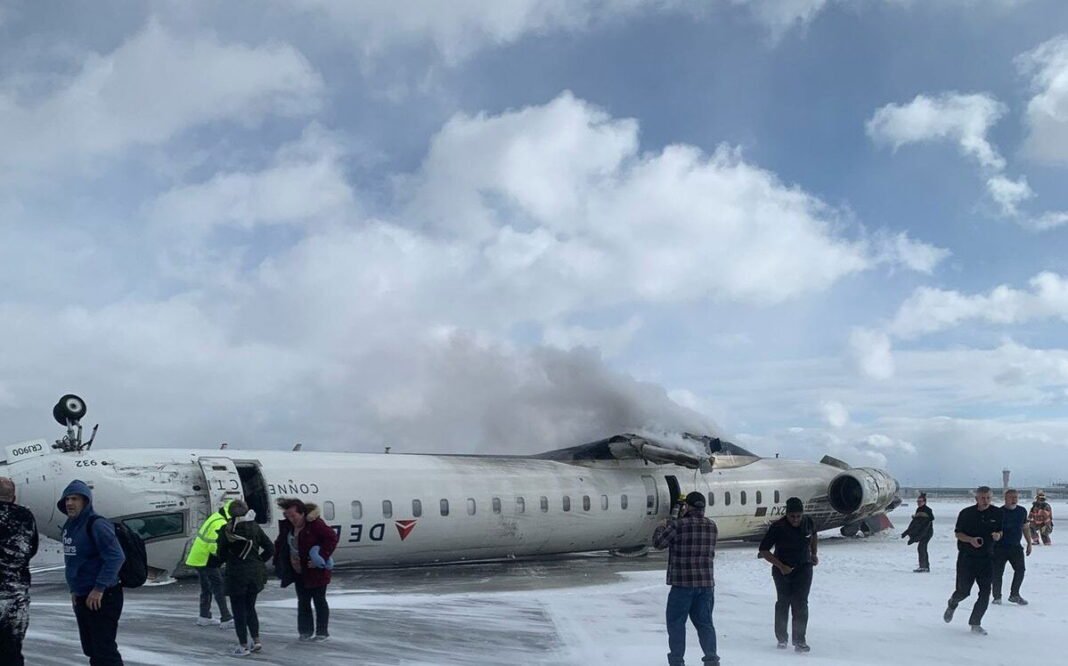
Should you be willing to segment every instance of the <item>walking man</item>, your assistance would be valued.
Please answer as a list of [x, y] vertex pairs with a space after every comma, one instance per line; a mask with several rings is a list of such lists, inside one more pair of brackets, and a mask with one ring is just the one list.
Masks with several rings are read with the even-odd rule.
[[973, 633], [984, 635], [988, 634], [980, 624], [989, 604], [993, 574], [993, 550], [995, 542], [1001, 539], [1003, 526], [1002, 511], [991, 504], [992, 498], [991, 489], [987, 486], [981, 486], [975, 490], [976, 504], [963, 509], [958, 516], [955, 529], [958, 551], [956, 567], [956, 586], [942, 618], [947, 623], [951, 622], [958, 604], [970, 595], [973, 584], [978, 584], [978, 596], [969, 619], [969, 624]]
[[200, 597], [199, 616], [196, 622], [197, 626], [209, 626], [214, 624], [211, 610], [213, 597], [218, 607], [220, 615], [220, 628], [228, 628], [233, 626], [233, 618], [227, 605], [222, 574], [220, 568], [222, 561], [217, 552], [218, 546], [218, 532], [236, 515], [244, 515], [249, 508], [242, 500], [231, 500], [225, 502], [221, 508], [207, 517], [201, 525], [186, 560], [186, 565], [194, 568], [197, 572], [201, 590]]
[[16, 504], [15, 485], [11, 479], [0, 476], [0, 664], [7, 666], [23, 666], [22, 645], [29, 623], [30, 583], [29, 561], [38, 551], [38, 533], [34, 517], [28, 509]]
[[1045, 492], [1039, 491], [1034, 501], [1029, 515], [1029, 519], [1033, 535], [1032, 541], [1034, 545], [1038, 545], [1040, 538], [1043, 545], [1051, 545], [1051, 539], [1050, 534], [1053, 528], [1053, 519], [1051, 506], [1046, 500]]
[[718, 530], [715, 522], [704, 516], [705, 496], [699, 492], [691, 492], [686, 496], [684, 514], [678, 518], [666, 518], [654, 531], [653, 544], [658, 549], [668, 548], [667, 584], [671, 586], [667, 601], [666, 614], [669, 647], [668, 666], [682, 666], [684, 662], [687, 617], [694, 624], [704, 656], [702, 664], [717, 665], [721, 662], [717, 654], [717, 640], [712, 616], [714, 605], [714, 559]]
[[[1005, 492], [1002, 510], [1003, 518], [1002, 538], [994, 544], [993, 555], [993, 571], [992, 594], [994, 604], [1001, 604], [1003, 576], [1007, 562], [1012, 566], [1013, 574], [1008, 601], [1020, 605], [1028, 605], [1027, 601], [1020, 596], [1020, 590], [1025, 574], [1025, 547], [1027, 557], [1032, 554], [1032, 544], [1027, 511], [1024, 507], [1018, 505], [1019, 495], [1017, 490], [1010, 489]], [[1026, 547], [1020, 545], [1021, 537], [1025, 539]]]
[[98, 516], [93, 509], [91, 490], [85, 482], [76, 479], [68, 485], [56, 507], [69, 516], [62, 529], [62, 541], [64, 553], [66, 580], [71, 593], [83, 653], [89, 658], [91, 666], [124, 666], [116, 642], [117, 630], [124, 602], [123, 591], [119, 581], [119, 572], [126, 559], [111, 522]]
[[808, 598], [813, 578], [813, 567], [818, 565], [818, 536], [812, 519], [804, 514], [804, 504], [800, 498], [792, 497], [786, 501], [786, 516], [771, 524], [758, 549], [758, 556], [773, 564], [772, 574], [776, 589], [777, 599], [775, 606], [775, 633], [779, 649], [786, 649], [788, 640], [787, 625], [788, 618], [792, 613], [792, 627], [793, 643], [797, 652], [808, 652], [810, 648], [806, 640], [808, 617]]
[[907, 528], [901, 535], [902, 538], [909, 537], [907, 544], [918, 543], [918, 568], [913, 571], [919, 573], [925, 573], [930, 571], [928, 544], [933, 536], [933, 525], [934, 519], [933, 512], [927, 505], [925, 493], [920, 493], [917, 499], [917, 507]]

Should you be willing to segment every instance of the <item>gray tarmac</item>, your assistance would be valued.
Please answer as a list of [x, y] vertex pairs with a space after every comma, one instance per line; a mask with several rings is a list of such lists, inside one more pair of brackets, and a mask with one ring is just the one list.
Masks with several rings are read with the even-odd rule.
[[[559, 663], [561, 640], [552, 616], [526, 592], [604, 585], [622, 581], [627, 572], [664, 571], [664, 554], [631, 559], [597, 554], [526, 561], [470, 564], [391, 570], [335, 571], [328, 598], [332, 605], [328, 643], [302, 643], [297, 640], [295, 598], [292, 588], [282, 590], [272, 578], [257, 602], [264, 653], [239, 659], [225, 654], [237, 641], [232, 629], [196, 626], [199, 586], [196, 579], [185, 579], [169, 584], [128, 591], [119, 633], [119, 647], [127, 665], [212, 664], [244, 661], [282, 666], [313, 664], [548, 664]], [[81, 654], [75, 623], [61, 569], [36, 571], [33, 582], [30, 626], [24, 652], [28, 663], [37, 666], [67, 666], [88, 661]]]

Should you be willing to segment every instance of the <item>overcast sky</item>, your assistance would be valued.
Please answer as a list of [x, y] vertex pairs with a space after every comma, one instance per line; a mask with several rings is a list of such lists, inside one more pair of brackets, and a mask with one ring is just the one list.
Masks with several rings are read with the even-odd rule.
[[335, 2], [330, 0], [70, 3], [8, 0], [0, 6], [0, 433], [8, 442], [57, 434], [49, 409], [66, 391], [83, 395], [102, 446], [287, 447], [300, 440], [307, 449], [529, 453], [634, 430], [715, 432], [763, 454], [815, 459], [828, 452], [857, 465], [882, 465], [909, 485], [993, 483], [1008, 466], [1021, 486], [1068, 478], [1068, 4], [1060, 0], [568, 0]]

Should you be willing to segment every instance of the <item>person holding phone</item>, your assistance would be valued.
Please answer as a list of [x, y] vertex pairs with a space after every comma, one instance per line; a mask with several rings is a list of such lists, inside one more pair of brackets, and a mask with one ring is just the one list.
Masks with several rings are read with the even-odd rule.
[[991, 489], [987, 486], [980, 486], [975, 492], [976, 503], [959, 512], [955, 529], [958, 551], [956, 566], [956, 585], [943, 616], [945, 623], [951, 622], [958, 604], [970, 595], [973, 584], [978, 584], [978, 597], [973, 607], [969, 620], [972, 633], [983, 635], [988, 633], [980, 624], [990, 602], [993, 574], [994, 543], [1002, 538], [1003, 514], [1000, 508], [993, 506]]

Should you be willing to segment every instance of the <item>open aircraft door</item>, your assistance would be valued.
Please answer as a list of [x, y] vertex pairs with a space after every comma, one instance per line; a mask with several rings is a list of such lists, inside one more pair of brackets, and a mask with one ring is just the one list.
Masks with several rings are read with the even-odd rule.
[[225, 502], [230, 500], [243, 499], [243, 493], [240, 475], [237, 468], [231, 459], [222, 457], [201, 457], [198, 461], [205, 477], [210, 505], [210, 512], [218, 511]]

